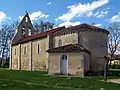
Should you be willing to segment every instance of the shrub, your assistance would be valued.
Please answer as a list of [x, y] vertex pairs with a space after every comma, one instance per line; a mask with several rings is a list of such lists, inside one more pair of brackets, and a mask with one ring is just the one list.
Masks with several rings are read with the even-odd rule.
[[1, 64], [1, 68], [8, 68], [9, 67], [9, 63], [6, 62]]
[[112, 66], [111, 64], [111, 69], [120, 69], [120, 65], [113, 64]]

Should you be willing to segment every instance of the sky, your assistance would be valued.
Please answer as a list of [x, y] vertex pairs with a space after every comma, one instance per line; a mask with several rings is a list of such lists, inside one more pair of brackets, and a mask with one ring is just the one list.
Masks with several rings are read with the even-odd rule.
[[10, 23], [19, 20], [24, 16], [26, 11], [29, 13], [30, 18], [33, 23], [37, 21], [38, 22], [41, 20], [45, 21], [49, 21], [54, 23], [59, 26], [65, 26], [63, 25], [67, 26], [65, 27], [72, 26], [84, 23], [93, 24], [96, 26], [101, 27], [107, 27], [111, 24], [110, 23], [116, 22], [120, 22], [120, 4], [119, 6], [120, 0], [0, 0], [0, 25], [3, 23]]

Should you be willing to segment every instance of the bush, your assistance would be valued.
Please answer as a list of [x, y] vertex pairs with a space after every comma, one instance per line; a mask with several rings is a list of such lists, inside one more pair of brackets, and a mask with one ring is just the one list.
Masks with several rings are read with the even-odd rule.
[[113, 69], [120, 69], [120, 65], [118, 65], [114, 64], [113, 66], [112, 64], [110, 68]]
[[9, 63], [2, 63], [1, 66], [1, 68], [9, 68]]

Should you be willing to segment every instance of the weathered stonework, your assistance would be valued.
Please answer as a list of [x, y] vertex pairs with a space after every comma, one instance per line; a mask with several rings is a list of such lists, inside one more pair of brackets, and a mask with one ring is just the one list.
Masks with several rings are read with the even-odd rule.
[[[16, 69], [20, 70], [18, 69], [25, 70], [39, 70], [43, 69], [46, 70], [46, 62], [47, 58], [46, 47], [47, 49], [46, 43], [46, 39], [48, 38], [42, 38], [44, 39], [40, 39], [36, 40], [21, 44], [20, 46], [20, 44], [16, 46], [12, 46], [12, 69]], [[40, 48], [41, 48], [39, 55], [37, 52], [37, 44], [40, 44]], [[24, 54], [24, 49], [26, 46], [26, 54]], [[14, 51], [16, 48], [16, 55], [14, 55]]]
[[[33, 65], [32, 66], [33, 70], [39, 70], [44, 69], [45, 71], [46, 67], [46, 59], [47, 55], [46, 50], [46, 44], [47, 38], [41, 38], [43, 39], [34, 40], [32, 43], [32, 47], [33, 45], [32, 50], [32, 63]], [[39, 55], [37, 52], [37, 45], [40, 44], [40, 48], [41, 48]]]
[[[48, 70], [49, 72], [49, 74], [55, 74], [60, 73], [60, 58], [61, 54], [66, 53], [68, 56], [68, 74], [74, 75], [78, 75], [82, 76], [89, 71], [93, 71], [97, 72], [99, 71], [103, 71], [104, 67], [104, 62], [103, 57], [108, 55], [107, 47], [108, 31], [104, 29], [99, 29], [101, 28], [96, 27], [86, 24], [82, 24], [80, 25], [67, 28], [63, 27], [56, 29], [54, 29], [37, 34], [33, 34], [33, 27], [27, 13], [17, 28], [17, 32], [13, 38], [10, 52], [10, 69], [23, 70]], [[52, 50], [63, 46], [63, 47], [68, 45], [69, 46], [73, 46], [73, 49], [67, 47], [68, 53], [65, 48], [60, 50], [63, 50], [59, 52], [53, 52], [51, 53], [45, 52], [51, 49]], [[25, 30], [25, 35], [23, 35], [23, 27]], [[31, 29], [31, 37], [29, 34], [29, 29]], [[40, 47], [39, 54], [38, 51], [38, 45]], [[28, 18], [28, 22], [25, 21], [26, 17]], [[61, 40], [61, 45], [59, 45], [59, 41]], [[75, 46], [80, 48], [74, 48], [74, 44]], [[75, 51], [73, 52], [72, 50], [74, 49]]]
[[[14, 69], [18, 70], [18, 58], [19, 54], [18, 51], [19, 53], [18, 49], [19, 51], [19, 46], [17, 46], [19, 45], [15, 46], [11, 48], [13, 52], [12, 53], [11, 55], [13, 56], [12, 59], [12, 61], [11, 68]], [[16, 54], [15, 52], [16, 49]]]
[[62, 42], [62, 46], [69, 44], [77, 44], [78, 42], [78, 34], [76, 33], [70, 33], [72, 34], [61, 35], [63, 36], [58, 36], [54, 37], [55, 48], [56, 47], [58, 47], [58, 43], [61, 38]]
[[[30, 47], [29, 43], [25, 43], [21, 45], [21, 70], [29, 70], [29, 55], [30, 49], [29, 49]], [[24, 49], [26, 48], [26, 54], [24, 50]]]
[[[85, 76], [84, 75], [84, 60], [83, 53], [77, 52], [79, 53], [75, 52], [77, 53], [68, 52], [70, 53], [64, 53], [66, 54], [67, 54], [69, 59], [68, 60], [68, 74], [73, 75]], [[49, 71], [48, 69], [49, 73], [50, 74], [60, 74], [60, 57], [63, 53], [50, 53], [49, 62]]]
[[93, 32], [87, 31], [89, 32], [85, 31], [87, 32], [81, 32], [81, 33], [83, 37], [82, 36], [83, 40], [83, 46], [88, 49], [91, 53], [90, 68], [91, 71], [95, 71], [96, 72], [105, 70], [104, 69], [104, 61], [103, 57], [106, 56], [107, 56], [108, 52], [107, 42], [108, 38], [106, 33], [100, 32]]

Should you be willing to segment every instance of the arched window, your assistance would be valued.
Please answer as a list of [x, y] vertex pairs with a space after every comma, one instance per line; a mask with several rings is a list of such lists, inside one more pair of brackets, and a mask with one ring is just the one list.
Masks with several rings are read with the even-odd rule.
[[61, 38], [58, 42], [58, 46], [61, 47], [62, 46], [62, 42]]
[[25, 35], [25, 28], [23, 26], [22, 31], [22, 35]]
[[28, 54], [27, 53], [27, 50], [25, 46], [24, 48], [24, 55]]
[[31, 35], [31, 29], [29, 27], [28, 34], [30, 37]]
[[37, 44], [37, 54], [40, 54], [41, 50], [41, 45], [39, 44], [41, 43]]
[[40, 45], [38, 43], [38, 53], [40, 53]]
[[28, 17], [27, 18], [26, 16], [25, 21], [28, 22]]
[[16, 55], [16, 49], [15, 47], [14, 55]]
[[61, 57], [62, 60], [67, 60], [67, 55], [65, 54], [64, 53]]

